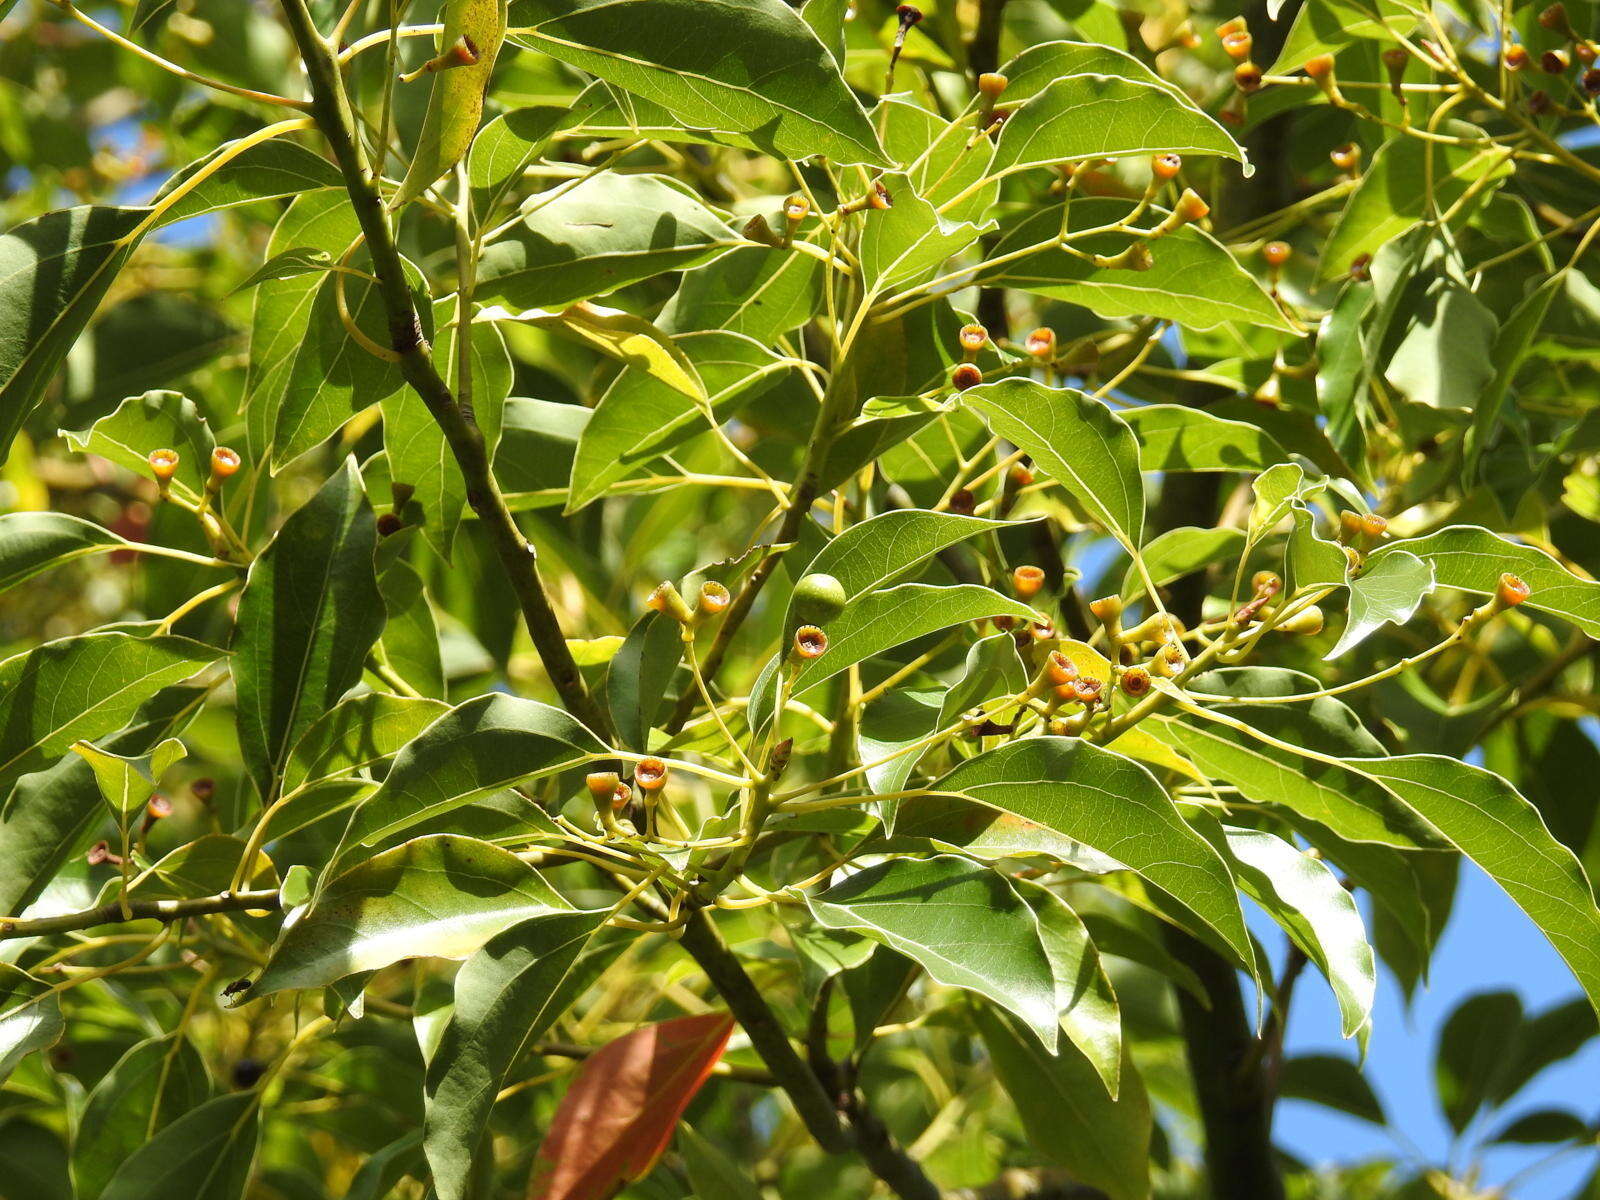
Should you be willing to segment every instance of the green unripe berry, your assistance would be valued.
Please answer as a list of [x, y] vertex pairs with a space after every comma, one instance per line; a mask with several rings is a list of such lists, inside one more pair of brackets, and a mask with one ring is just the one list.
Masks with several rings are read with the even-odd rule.
[[795, 588], [793, 599], [793, 612], [797, 623], [805, 625], [824, 625], [842, 611], [848, 602], [848, 596], [842, 583], [832, 575], [821, 573], [811, 573], [800, 579]]

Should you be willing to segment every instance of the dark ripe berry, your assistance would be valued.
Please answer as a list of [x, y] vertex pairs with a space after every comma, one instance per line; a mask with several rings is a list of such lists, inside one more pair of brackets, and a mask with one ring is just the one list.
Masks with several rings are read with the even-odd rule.
[[1369, 538], [1376, 538], [1382, 535], [1387, 527], [1387, 519], [1380, 515], [1375, 513], [1363, 514], [1361, 521], [1362, 532]]
[[1331, 78], [1334, 72], [1334, 61], [1332, 56], [1327, 54], [1320, 54], [1306, 61], [1303, 68], [1306, 74], [1313, 79], [1320, 80]]
[[1552, 75], [1559, 75], [1564, 73], [1570, 68], [1570, 57], [1564, 50], [1554, 49], [1544, 52], [1541, 56], [1540, 61], [1541, 69], [1545, 72]]
[[969, 355], [975, 355], [982, 350], [988, 342], [988, 332], [983, 325], [975, 323], [964, 326], [958, 334], [959, 343], [963, 352]]
[[1253, 93], [1262, 86], [1262, 72], [1259, 66], [1251, 62], [1243, 62], [1236, 67], [1234, 73], [1235, 83], [1242, 92]]
[[1020, 599], [1030, 599], [1042, 590], [1045, 580], [1045, 573], [1040, 567], [1032, 565], [1024, 565], [1016, 567], [1012, 574], [1013, 590]]
[[650, 792], [658, 791], [666, 785], [670, 771], [668, 766], [662, 759], [651, 757], [639, 761], [635, 766], [634, 781], [643, 791]]
[[1585, 40], [1576, 42], [1573, 47], [1573, 55], [1580, 64], [1586, 67], [1593, 65], [1600, 53], [1600, 48], [1593, 42]]
[[1008, 79], [1005, 75], [994, 72], [980, 74], [978, 81], [978, 88], [980, 93], [992, 101], [1002, 95], [1008, 86]]
[[1400, 47], [1393, 47], [1384, 51], [1381, 56], [1384, 63], [1391, 71], [1402, 70], [1406, 65], [1409, 58], [1408, 52]]
[[924, 14], [919, 8], [908, 4], [904, 4], [897, 7], [896, 14], [900, 24], [904, 27], [909, 27], [918, 23], [923, 19]]
[[952, 386], [959, 391], [966, 391], [983, 383], [983, 372], [978, 366], [972, 363], [960, 363], [952, 370], [951, 377]]
[[717, 615], [724, 611], [732, 600], [728, 589], [717, 581], [706, 581], [701, 585], [697, 611], [709, 615]]
[[1519, 43], [1514, 43], [1507, 46], [1503, 55], [1503, 61], [1508, 70], [1519, 71], [1526, 68], [1529, 62], [1529, 55], [1525, 46]]
[[843, 584], [834, 576], [824, 573], [811, 573], [801, 578], [795, 585], [792, 604], [795, 617], [800, 623], [808, 625], [823, 625], [838, 615], [845, 608], [849, 598]]
[[1151, 677], [1147, 669], [1137, 666], [1127, 668], [1122, 672], [1119, 682], [1123, 692], [1132, 697], [1143, 696], [1151, 689]]
[[1222, 45], [1228, 56], [1237, 62], [1242, 62], [1249, 59], [1253, 46], [1253, 39], [1248, 30], [1231, 32], [1222, 38]]
[[240, 454], [230, 448], [218, 445], [211, 453], [210, 464], [213, 477], [220, 480], [228, 478], [237, 472], [241, 464]]
[[1600, 95], [1600, 70], [1589, 68], [1584, 71], [1580, 77], [1580, 83], [1584, 91], [1591, 96]]
[[193, 781], [190, 785], [191, 794], [202, 804], [209, 804], [214, 796], [215, 792], [215, 781], [210, 778], [201, 778]]
[[948, 506], [950, 512], [962, 515], [971, 515], [975, 509], [976, 497], [970, 489], [962, 488], [951, 495]]
[[148, 461], [156, 480], [163, 482], [169, 481], [175, 474], [181, 458], [175, 450], [168, 448], [162, 448], [151, 452], [148, 457]]
[[234, 1087], [239, 1090], [251, 1089], [262, 1077], [265, 1072], [265, 1065], [254, 1059], [244, 1058], [236, 1061], [231, 1068], [231, 1079]]
[[1557, 2], [1550, 5], [1539, 13], [1538, 22], [1542, 27], [1550, 31], [1564, 33], [1568, 31], [1570, 27], [1566, 11], [1562, 3]]
[[1262, 254], [1269, 266], [1276, 268], [1287, 262], [1291, 255], [1291, 247], [1284, 241], [1270, 241], [1263, 246]]
[[1508, 572], [1501, 575], [1497, 584], [1496, 597], [1505, 607], [1515, 607], [1527, 600], [1531, 594], [1531, 588], [1525, 581], [1516, 575]]
[[1152, 174], [1155, 178], [1164, 182], [1172, 179], [1178, 175], [1182, 166], [1182, 160], [1180, 155], [1171, 152], [1155, 155], [1151, 161]]
[[818, 627], [811, 625], [803, 625], [796, 631], [794, 641], [794, 650], [800, 658], [809, 660], [818, 658], [826, 651], [828, 643], [827, 635]]
[[1330, 151], [1330, 159], [1337, 168], [1343, 171], [1353, 171], [1359, 166], [1362, 155], [1361, 149], [1356, 143], [1347, 143]]
[[1015, 618], [1007, 614], [1001, 614], [992, 618], [995, 629], [1003, 632], [1012, 630], [1016, 622]]
[[1051, 652], [1046, 662], [1047, 679], [1056, 686], [1068, 684], [1078, 677], [1078, 671], [1075, 664], [1060, 650]]
[[1526, 102], [1527, 109], [1530, 114], [1538, 116], [1548, 113], [1552, 107], [1552, 103], [1548, 94], [1542, 90], [1537, 90], [1530, 93]]
[[1358, 281], [1367, 281], [1370, 277], [1371, 256], [1367, 253], [1356, 257], [1351, 263], [1349, 271], [1351, 278]]
[[1039, 360], [1053, 356], [1056, 348], [1056, 336], [1054, 330], [1047, 327], [1041, 327], [1035, 329], [1026, 336], [1024, 346], [1028, 354]]
[[377, 518], [376, 529], [380, 537], [389, 537], [400, 531], [403, 527], [403, 520], [398, 514], [391, 511], [382, 514]]
[[1252, 579], [1252, 587], [1255, 593], [1259, 595], [1263, 594], [1270, 596], [1278, 594], [1282, 589], [1283, 584], [1281, 577], [1274, 572], [1266, 570], [1256, 572]]

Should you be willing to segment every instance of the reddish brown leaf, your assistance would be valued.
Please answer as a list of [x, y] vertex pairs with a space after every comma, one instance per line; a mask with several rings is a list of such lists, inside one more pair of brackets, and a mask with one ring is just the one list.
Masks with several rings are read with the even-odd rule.
[[540, 1149], [529, 1200], [607, 1200], [624, 1183], [642, 1178], [667, 1148], [679, 1119], [720, 1058], [735, 1025], [731, 1015], [714, 1013], [678, 1018], [645, 1027], [616, 1039], [587, 1059], [562, 1100]]

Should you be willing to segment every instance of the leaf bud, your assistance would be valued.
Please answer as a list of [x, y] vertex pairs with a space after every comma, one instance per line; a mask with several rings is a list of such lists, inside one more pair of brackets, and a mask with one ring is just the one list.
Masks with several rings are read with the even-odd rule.
[[1283, 584], [1280, 575], [1266, 569], [1255, 573], [1251, 580], [1253, 591], [1258, 595], [1262, 594], [1270, 596], [1278, 594], [1282, 589]]
[[1318, 605], [1311, 605], [1282, 621], [1276, 628], [1285, 634], [1310, 636], [1321, 632], [1324, 625], [1324, 613]]
[[796, 620], [805, 625], [824, 625], [844, 610], [849, 598], [843, 584], [834, 576], [824, 573], [810, 573], [800, 579], [795, 586], [792, 603]]

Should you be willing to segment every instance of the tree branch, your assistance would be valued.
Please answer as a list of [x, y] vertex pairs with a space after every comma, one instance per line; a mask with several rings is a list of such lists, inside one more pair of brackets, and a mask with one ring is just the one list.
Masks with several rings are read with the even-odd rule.
[[170, 922], [194, 916], [241, 910], [278, 910], [281, 906], [277, 889], [222, 894], [192, 899], [164, 900], [129, 900], [126, 915], [122, 903], [117, 901], [84, 911], [28, 920], [0, 919], [0, 941], [78, 930], [127, 921], [151, 919]]
[[483, 434], [471, 415], [461, 407], [435, 365], [415, 307], [385, 205], [374, 184], [367, 157], [355, 133], [356, 124], [333, 47], [318, 33], [304, 0], [280, 0], [288, 26], [305, 67], [311, 94], [311, 115], [330, 145], [365, 240], [387, 317], [392, 348], [399, 356], [399, 369], [441, 429], [464, 478], [468, 502], [490, 536], [505, 575], [514, 590], [532, 641], [549, 677], [568, 710], [603, 738], [610, 737], [609, 720], [592, 698], [572, 656], [540, 578], [534, 549], [522, 535], [493, 475]]
[[848, 1124], [841, 1118], [841, 1110], [791, 1042], [767, 1002], [704, 911], [696, 911], [684, 927], [681, 944], [703, 970], [742, 1027], [769, 1070], [775, 1083], [786, 1092], [804, 1124], [824, 1150], [836, 1154], [856, 1150], [875, 1174], [901, 1200], [939, 1200], [938, 1189], [856, 1094], [845, 1098], [844, 1109]]

